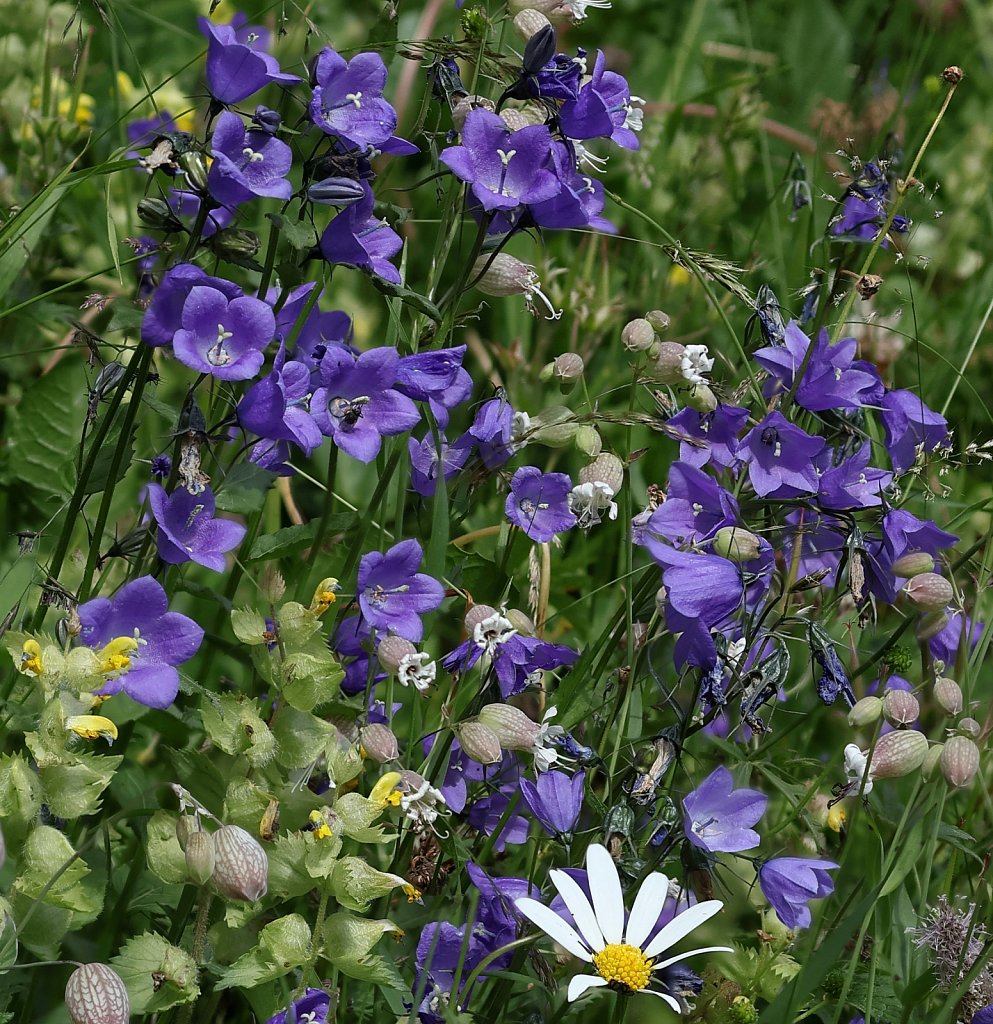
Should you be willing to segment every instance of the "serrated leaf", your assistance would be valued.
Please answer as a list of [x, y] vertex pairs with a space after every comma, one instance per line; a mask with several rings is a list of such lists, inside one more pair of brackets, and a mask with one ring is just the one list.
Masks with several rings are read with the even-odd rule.
[[274, 844], [267, 844], [266, 849], [269, 865], [268, 881], [270, 893], [287, 898], [299, 897], [315, 888], [315, 881], [306, 868], [308, 848], [314, 841], [300, 832], [278, 837]]
[[18, 942], [16, 926], [10, 905], [4, 900], [0, 898], [0, 971], [12, 966], [17, 961], [18, 949]]
[[114, 773], [123, 760], [122, 756], [99, 756], [82, 754], [76, 756], [72, 761], [40, 768], [39, 773], [45, 794], [45, 802], [53, 814], [58, 818], [72, 819], [95, 813], [100, 809], [103, 792], [110, 783]]
[[312, 249], [317, 245], [317, 237], [316, 230], [306, 221], [299, 221], [274, 213], [267, 213], [267, 217], [275, 226], [279, 228], [282, 235], [293, 249], [304, 251]]
[[344, 857], [337, 861], [331, 878], [332, 890], [335, 897], [342, 906], [355, 911], [364, 912], [373, 900], [389, 894], [396, 888], [407, 884], [405, 879], [392, 873], [382, 872], [374, 868], [363, 859], [358, 857]]
[[254, 609], [244, 608], [231, 611], [231, 619], [232, 629], [236, 637], [243, 643], [255, 645], [264, 643], [267, 630], [266, 622], [261, 613]]
[[42, 789], [40, 780], [23, 756], [18, 754], [0, 756], [0, 814], [7, 843], [11, 845], [25, 834], [29, 823], [33, 821], [41, 807]]
[[98, 914], [103, 905], [103, 889], [90, 878], [90, 869], [84, 861], [77, 856], [71, 844], [61, 832], [49, 826], [41, 825], [32, 830], [25, 843], [20, 858], [20, 872], [13, 886], [19, 893], [58, 908], [69, 910], [83, 918], [92, 918]]
[[313, 763], [335, 737], [335, 728], [310, 713], [298, 711], [289, 706], [285, 706], [273, 722], [273, 734], [277, 742], [276, 757], [280, 764], [287, 768], [303, 768]]
[[857, 1008], [880, 1024], [899, 1024], [903, 1017], [903, 1005], [894, 992], [892, 979], [885, 971], [877, 969], [873, 980], [871, 1002], [869, 998], [869, 969], [859, 966], [856, 970], [846, 997], [846, 1002]]
[[310, 928], [298, 913], [277, 920], [264, 927], [260, 934], [259, 945], [222, 970], [221, 977], [215, 988], [220, 989], [239, 987], [251, 988], [283, 976], [308, 960], [310, 949]]
[[111, 958], [111, 963], [124, 982], [128, 990], [132, 1015], [156, 1012], [194, 1001], [199, 995], [197, 967], [191, 956], [183, 950], [170, 944], [166, 939], [153, 933], [146, 932], [129, 940], [117, 955]]
[[340, 959], [348, 959], [359, 960], [369, 954], [385, 933], [399, 932], [398, 927], [388, 920], [373, 920], [343, 912], [336, 912], [327, 917], [323, 931], [324, 955], [336, 962]]

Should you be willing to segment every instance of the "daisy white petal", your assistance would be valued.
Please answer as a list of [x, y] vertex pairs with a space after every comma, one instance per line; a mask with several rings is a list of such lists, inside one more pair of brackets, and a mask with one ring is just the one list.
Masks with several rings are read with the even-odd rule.
[[641, 990], [646, 994], [652, 995], [660, 998], [668, 1004], [677, 1014], [681, 1014], [681, 1007], [677, 1000], [668, 994], [654, 991], [647, 989]]
[[587, 852], [587, 868], [593, 904], [599, 926], [606, 943], [615, 944], [622, 942], [624, 921], [624, 910], [623, 895], [616, 866], [607, 849], [599, 844], [591, 844]]
[[658, 971], [688, 958], [704, 953], [715, 952], [735, 952], [731, 947], [714, 946], [712, 947], [704, 947], [679, 954], [659, 963], [654, 964], [653, 970]]
[[567, 992], [567, 1001], [572, 1002], [576, 1000], [592, 988], [603, 987], [608, 984], [603, 978], [583, 975], [577, 975], [570, 980]]
[[667, 898], [669, 881], [665, 875], [654, 871], [646, 877], [637, 894], [627, 923], [625, 941], [632, 945], [641, 947], [655, 925]]
[[549, 872], [549, 877], [571, 913], [582, 936], [594, 952], [603, 949], [605, 944], [603, 936], [593, 909], [586, 895], [576, 881], [564, 871], [554, 869]]
[[521, 913], [572, 954], [588, 962], [592, 962], [592, 955], [575, 930], [557, 914], [542, 904], [531, 898], [523, 897], [515, 900], [515, 906]]
[[722, 901], [714, 900], [694, 905], [678, 915], [666, 925], [660, 931], [644, 950], [646, 956], [654, 957], [677, 942], [717, 913], [724, 907]]

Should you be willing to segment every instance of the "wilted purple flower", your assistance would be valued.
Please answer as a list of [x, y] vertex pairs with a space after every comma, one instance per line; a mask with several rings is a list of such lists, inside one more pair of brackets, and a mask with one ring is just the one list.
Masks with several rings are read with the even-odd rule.
[[182, 614], [168, 611], [168, 599], [162, 586], [150, 576], [144, 576], [124, 585], [111, 599], [96, 598], [79, 606], [78, 613], [81, 624], [80, 640], [83, 645], [98, 650], [117, 638], [135, 638], [138, 647], [127, 654], [124, 665], [117, 659], [114, 670], [120, 673], [96, 692], [102, 695], [124, 692], [135, 701], [150, 707], [166, 708], [175, 700], [179, 685], [179, 676], [175, 667], [193, 657], [203, 641], [204, 630], [195, 622]]
[[571, 834], [578, 820], [583, 804], [585, 773], [581, 771], [571, 777], [565, 772], [556, 769], [539, 774], [536, 783], [526, 778], [520, 779], [520, 787], [523, 798], [544, 829], [552, 836]]
[[[846, 338], [833, 345], [829, 344], [829, 335], [825, 328], [818, 333], [810, 360], [795, 394], [796, 404], [810, 411], [825, 411], [831, 409], [859, 408], [867, 404], [874, 404], [882, 397], [883, 387], [875, 368], [869, 363], [855, 359], [857, 344], [855, 338]], [[765, 392], [770, 396], [791, 389], [812, 342], [794, 320], [785, 327], [784, 344], [759, 349], [753, 354], [756, 361], [773, 376]]]
[[480, 107], [469, 112], [462, 130], [462, 145], [444, 149], [439, 158], [459, 179], [471, 184], [472, 194], [485, 211], [510, 210], [522, 204], [538, 203], [551, 198], [559, 191], [560, 185], [554, 173], [545, 167], [550, 158], [551, 136], [546, 126], [527, 126], [513, 133], [499, 116]]
[[142, 319], [141, 334], [143, 342], [152, 346], [171, 345], [175, 334], [182, 328], [182, 315], [187, 298], [194, 287], [208, 287], [219, 291], [232, 300], [241, 296], [242, 292], [238, 286], [224, 279], [207, 275], [200, 267], [193, 264], [183, 263], [171, 267], [165, 274]]
[[372, 190], [366, 185], [364, 198], [343, 210], [330, 222], [321, 237], [319, 245], [323, 257], [329, 262], [354, 266], [372, 273], [393, 284], [401, 284], [400, 273], [390, 260], [403, 247], [403, 240], [385, 221], [376, 219], [373, 215], [374, 196]]
[[[851, 183], [842, 202], [842, 213], [831, 223], [831, 235], [860, 241], [873, 242], [888, 218], [888, 206], [889, 183], [881, 167], [876, 162], [867, 162], [859, 178]], [[890, 231], [904, 234], [910, 227], [910, 220], [901, 214], [894, 218]]]
[[214, 24], [207, 17], [199, 17], [197, 25], [208, 40], [208, 51], [206, 65], [207, 84], [213, 98], [223, 104], [236, 104], [272, 82], [290, 86], [300, 81], [299, 77], [281, 72], [277, 60], [264, 50], [267, 35], [262, 35], [262, 30], [238, 29], [233, 25]]
[[539, 543], [547, 543], [555, 534], [569, 530], [576, 524], [576, 518], [569, 506], [569, 495], [573, 483], [565, 473], [543, 473], [535, 466], [526, 466], [517, 470], [511, 481], [510, 492], [506, 500], [505, 509], [508, 519], [517, 526], [530, 538]]
[[213, 159], [208, 176], [208, 188], [211, 196], [222, 205], [232, 207], [256, 197], [289, 198], [294, 190], [286, 177], [291, 167], [292, 159], [290, 147], [266, 132], [246, 129], [240, 116], [225, 110], [220, 116], [211, 141]]
[[448, 481], [463, 467], [470, 453], [471, 445], [463, 439], [451, 444], [441, 437], [437, 446], [433, 436], [429, 434], [420, 443], [412, 437], [408, 439], [408, 450], [411, 466], [411, 485], [415, 492], [425, 497], [434, 496], [440, 479]]
[[424, 630], [419, 616], [439, 608], [444, 596], [444, 588], [436, 579], [418, 572], [423, 556], [421, 545], [416, 540], [405, 540], [395, 545], [385, 553], [370, 552], [362, 556], [358, 569], [357, 586], [359, 604], [366, 621], [377, 630], [396, 634], [416, 643], [421, 640]]
[[918, 447], [922, 447], [924, 452], [931, 452], [945, 443], [949, 435], [945, 418], [927, 407], [919, 396], [908, 390], [894, 390], [886, 393], [880, 403], [882, 410], [880, 415], [884, 429], [884, 442], [895, 471], [900, 474], [910, 468], [916, 460]]
[[349, 62], [329, 47], [321, 51], [313, 66], [312, 79], [315, 83], [309, 109], [310, 119], [321, 130], [363, 150], [371, 146], [379, 148], [390, 139], [397, 125], [397, 115], [391, 104], [382, 97], [387, 77], [387, 69], [381, 57], [373, 52], [359, 53]]
[[275, 331], [275, 319], [270, 305], [254, 297], [240, 296], [230, 299], [222, 290], [199, 284], [190, 290], [183, 307], [181, 318], [182, 328], [173, 336], [173, 351], [177, 359], [192, 369], [226, 380], [247, 380], [255, 376], [264, 364], [263, 349], [272, 341]]
[[537, 99], [552, 100], [574, 100], [578, 97], [582, 75], [586, 62], [586, 52], [580, 48], [575, 58], [563, 53], [556, 54], [553, 59], [536, 73], [527, 77], [523, 83], [528, 92]]
[[602, 137], [609, 138], [621, 147], [634, 150], [641, 145], [635, 133], [642, 129], [643, 111], [636, 105], [644, 102], [632, 96], [627, 81], [619, 74], [606, 70], [606, 59], [603, 51], [598, 50], [590, 79], [583, 84], [576, 99], [565, 101], [559, 113], [559, 123], [565, 135], [572, 139], [583, 140]]
[[[739, 435], [749, 416], [747, 409], [731, 405], [721, 405], [711, 413], [702, 413], [687, 407], [668, 420], [669, 435], [680, 440], [679, 461], [701, 468], [709, 463], [722, 468], [729, 468], [736, 462], [739, 445]], [[699, 442], [694, 444], [684, 438]]]
[[261, 104], [257, 106], [255, 111], [251, 118], [252, 124], [256, 129], [270, 135], [276, 135], [282, 122], [282, 118], [279, 112]]
[[218, 572], [223, 572], [225, 568], [224, 554], [238, 546], [246, 533], [246, 526], [233, 521], [214, 517], [215, 501], [212, 489], [208, 486], [195, 496], [181, 486], [168, 495], [160, 485], [152, 484], [146, 489], [153, 517], [158, 527], [157, 550], [163, 561], [170, 564], [181, 564], [192, 561]]
[[477, 410], [472, 424], [467, 433], [477, 444], [480, 457], [485, 467], [491, 470], [495, 469], [509, 460], [516, 449], [512, 443], [514, 411], [502, 393], [498, 396], [481, 404]]
[[734, 790], [732, 774], [725, 767], [719, 766], [692, 792], [683, 799], [685, 834], [692, 844], [711, 853], [747, 851], [758, 845], [761, 838], [751, 827], [763, 816], [767, 803], [767, 797], [757, 791], [746, 789]]
[[759, 869], [758, 876], [760, 887], [782, 923], [793, 931], [808, 927], [811, 922], [810, 910], [807, 905], [810, 900], [822, 898], [834, 891], [834, 883], [828, 872], [838, 868], [837, 864], [826, 860], [782, 857], [766, 861]]
[[322, 437], [321, 432], [309, 408], [311, 393], [311, 369], [298, 361], [286, 361], [285, 348], [281, 345], [276, 355], [272, 372], [249, 389], [237, 407], [238, 420], [245, 429], [264, 439], [293, 442], [308, 455], [321, 445]]
[[681, 546], [709, 539], [722, 527], [735, 525], [739, 514], [738, 504], [733, 495], [718, 484], [707, 474], [693, 466], [677, 461], [671, 465], [666, 499], [639, 528], [637, 543], [642, 544], [652, 553], [652, 546], [659, 543], [658, 537], [665, 538], [670, 546]]
[[344, 348], [329, 349], [321, 361], [319, 372], [320, 385], [314, 392], [311, 401], [312, 415], [322, 433], [332, 439], [336, 446], [360, 461], [371, 462], [380, 450], [382, 437], [402, 433], [412, 428], [419, 420], [419, 415], [412, 401], [394, 389], [399, 358], [395, 349], [384, 347], [370, 350], [357, 357]]
[[738, 451], [739, 458], [747, 464], [750, 483], [760, 497], [788, 498], [816, 492], [819, 486], [814, 460], [824, 447], [823, 438], [810, 435], [790, 422], [777, 411], [769, 414], [745, 436]]
[[821, 474], [817, 498], [818, 503], [825, 509], [837, 510], [876, 507], [882, 505], [884, 492], [892, 483], [892, 473], [870, 466], [871, 445], [867, 443], [855, 455], [836, 466], [827, 469]]
[[463, 345], [453, 348], [422, 352], [400, 358], [397, 375], [397, 390], [414, 400], [429, 402], [432, 413], [439, 427], [444, 430], [448, 424], [450, 410], [468, 398], [472, 391], [473, 383], [470, 374], [461, 366], [467, 347]]
[[307, 987], [303, 996], [295, 1000], [284, 1010], [269, 1018], [266, 1024], [326, 1024], [330, 1007], [330, 996], [326, 991]]

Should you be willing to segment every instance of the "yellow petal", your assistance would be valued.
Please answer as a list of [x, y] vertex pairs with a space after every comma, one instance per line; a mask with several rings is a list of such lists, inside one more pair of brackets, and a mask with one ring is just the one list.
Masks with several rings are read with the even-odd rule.
[[385, 774], [380, 778], [370, 793], [369, 799], [374, 803], [377, 803], [385, 806], [390, 800], [390, 796], [400, 782], [402, 777], [399, 772], [393, 771]]
[[110, 743], [118, 737], [118, 731], [114, 722], [106, 717], [97, 715], [82, 715], [68, 717], [65, 721], [66, 729], [74, 732], [83, 738], [90, 740], [100, 738], [104, 738]]

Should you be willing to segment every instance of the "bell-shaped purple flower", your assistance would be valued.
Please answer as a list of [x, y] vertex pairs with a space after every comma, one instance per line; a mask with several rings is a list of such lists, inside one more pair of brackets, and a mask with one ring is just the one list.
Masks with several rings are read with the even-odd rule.
[[760, 837], [752, 828], [764, 814], [768, 799], [758, 791], [746, 789], [734, 790], [732, 774], [725, 767], [719, 766], [692, 792], [683, 799], [685, 835], [692, 844], [711, 853], [747, 851], [759, 845]]
[[321, 130], [363, 151], [372, 146], [380, 150], [390, 140], [397, 125], [397, 112], [382, 96], [387, 77], [386, 66], [379, 54], [373, 52], [359, 53], [348, 62], [330, 47], [321, 51], [313, 65], [312, 79], [315, 83], [309, 109], [310, 120]]
[[412, 437], [408, 439], [408, 449], [411, 467], [411, 486], [415, 492], [425, 497], [432, 497], [436, 492], [439, 480], [448, 481], [463, 468], [471, 450], [471, 443], [461, 437], [458, 442], [450, 444], [442, 436], [437, 446], [433, 436], [429, 434], [419, 442]]
[[872, 446], [867, 443], [853, 456], [821, 473], [817, 499], [822, 508], [834, 510], [843, 510], [859, 508], [879, 507], [883, 501], [883, 495], [892, 482], [892, 473], [868, 465]]
[[821, 437], [809, 435], [777, 411], [769, 414], [744, 437], [738, 452], [739, 458], [747, 464], [750, 482], [756, 493], [762, 497], [789, 498], [816, 492], [819, 484], [814, 461], [825, 446]]
[[[167, 204], [174, 213], [191, 227], [198, 222], [200, 209], [202, 201], [200, 195], [192, 191], [172, 188], [167, 195]], [[234, 217], [233, 211], [223, 206], [211, 208], [206, 215], [201, 235], [203, 239], [208, 239], [231, 224]]]
[[[305, 318], [297, 336], [292, 358], [307, 363], [312, 369], [317, 367], [330, 346], [349, 346], [352, 333], [352, 320], [347, 314], [338, 310], [323, 313], [315, 303]], [[276, 340], [281, 343], [287, 342], [309, 300], [311, 292], [318, 285], [314, 282], [306, 282], [291, 291], [276, 315]], [[266, 296], [266, 301], [275, 306], [281, 292], [274, 288]]]
[[385, 347], [370, 350], [357, 357], [344, 348], [330, 348], [321, 361], [319, 373], [320, 386], [314, 391], [311, 401], [312, 415], [322, 434], [331, 438], [336, 446], [362, 462], [371, 462], [380, 451], [382, 437], [399, 434], [411, 429], [419, 420], [419, 415], [412, 401], [394, 389], [399, 358], [395, 349]]
[[572, 834], [582, 809], [585, 779], [585, 773], [581, 771], [571, 777], [565, 772], [555, 769], [538, 775], [536, 783], [524, 777], [520, 781], [521, 793], [526, 803], [545, 830], [552, 836]]
[[438, 158], [461, 180], [470, 184], [472, 193], [485, 211], [510, 210], [522, 204], [538, 203], [549, 199], [559, 191], [560, 184], [554, 172], [546, 168], [551, 154], [551, 136], [546, 126], [526, 126], [513, 133], [500, 116], [479, 107], [469, 113], [462, 128], [462, 145], [444, 149]]
[[292, 1001], [288, 1007], [271, 1017], [265, 1024], [327, 1024], [330, 1007], [330, 995], [322, 989], [307, 988], [303, 996]]
[[884, 515], [882, 521], [883, 540], [891, 561], [895, 561], [904, 555], [919, 552], [924, 552], [936, 557], [940, 550], [954, 546], [959, 538], [955, 535], [941, 529], [933, 522], [919, 519], [911, 513], [903, 509], [894, 509]]
[[371, 552], [362, 556], [358, 569], [357, 588], [359, 605], [366, 622], [380, 632], [391, 632], [415, 643], [421, 640], [424, 631], [420, 616], [438, 608], [444, 597], [444, 588], [438, 581], [427, 575], [418, 572], [423, 556], [421, 545], [416, 540], [406, 540], [395, 545], [385, 553]]
[[181, 321], [182, 327], [173, 337], [173, 352], [178, 360], [193, 369], [224, 380], [248, 380], [258, 373], [264, 363], [263, 350], [274, 337], [275, 320], [271, 307], [257, 298], [242, 296], [230, 300], [220, 289], [204, 286], [196, 286], [190, 290], [183, 307]]
[[461, 366], [467, 347], [463, 345], [453, 348], [422, 352], [400, 358], [397, 376], [397, 390], [414, 400], [428, 402], [439, 428], [444, 429], [448, 426], [449, 410], [466, 400], [471, 395], [473, 383], [470, 374]]
[[238, 405], [237, 412], [239, 421], [244, 428], [262, 438], [293, 442], [309, 456], [322, 443], [322, 433], [310, 412], [311, 386], [311, 369], [300, 361], [286, 361], [284, 347], [280, 346], [271, 373], [251, 387]]
[[108, 695], [123, 692], [139, 703], [156, 708], [168, 708], [178, 693], [179, 677], [176, 667], [195, 655], [203, 641], [204, 629], [183, 614], [168, 611], [168, 599], [162, 586], [150, 576], [144, 576], [124, 585], [111, 599], [96, 598], [79, 606], [78, 613], [81, 625], [80, 640], [83, 645], [99, 650], [111, 641], [122, 637], [135, 638], [139, 646], [127, 655], [128, 665], [116, 667], [118, 674], [97, 692]]
[[643, 102], [632, 96], [627, 81], [619, 74], [606, 70], [606, 59], [603, 52], [598, 49], [591, 78], [581, 86], [577, 99], [565, 101], [559, 113], [559, 122], [563, 132], [571, 139], [584, 140], [603, 137], [609, 138], [621, 147], [634, 150], [641, 146], [635, 132], [641, 130], [643, 115], [637, 104]]
[[321, 236], [319, 247], [324, 258], [331, 263], [350, 265], [367, 271], [393, 284], [401, 284], [400, 271], [389, 261], [403, 248], [403, 240], [385, 221], [376, 219], [373, 215], [374, 198], [372, 190], [366, 185], [364, 198], [340, 212], [329, 224]]
[[207, 84], [212, 97], [222, 104], [236, 104], [271, 83], [290, 85], [300, 82], [299, 77], [281, 72], [279, 65], [275, 58], [264, 51], [265, 37], [258, 31], [240, 31], [232, 24], [226, 25], [212, 23], [207, 17], [200, 17], [197, 25], [208, 40], [208, 51], [206, 65]]
[[472, 424], [467, 432], [468, 436], [477, 444], [480, 458], [487, 469], [493, 470], [508, 461], [516, 449], [512, 441], [514, 410], [501, 392], [499, 396], [482, 403], [477, 410]]
[[182, 315], [187, 298], [194, 287], [203, 286], [222, 292], [227, 299], [239, 298], [243, 293], [237, 285], [224, 279], [207, 275], [200, 267], [193, 264], [183, 263], [172, 267], [167, 271], [152, 298], [151, 302], [142, 319], [141, 336], [145, 343], [154, 346], [171, 344], [175, 335], [182, 327]]
[[723, 527], [737, 523], [739, 513], [738, 504], [733, 495], [718, 484], [707, 474], [693, 466], [677, 461], [671, 465], [666, 499], [639, 528], [639, 537], [635, 542], [645, 546], [653, 555], [652, 546], [659, 543], [658, 537], [664, 538], [670, 546], [678, 547], [707, 540]]
[[219, 117], [211, 142], [213, 159], [208, 175], [208, 189], [212, 197], [224, 206], [232, 207], [256, 197], [266, 197], [288, 199], [292, 194], [292, 187], [286, 176], [291, 168], [292, 158], [290, 147], [267, 132], [246, 129], [240, 116], [225, 110]]
[[887, 393], [880, 402], [882, 409], [880, 415], [884, 429], [884, 442], [896, 473], [903, 473], [914, 464], [919, 448], [928, 453], [943, 445], [949, 437], [946, 419], [929, 408], [918, 395], [908, 390], [895, 390]]
[[505, 504], [507, 518], [530, 538], [539, 543], [547, 543], [555, 534], [569, 530], [576, 524], [576, 518], [569, 506], [569, 495], [572, 489], [572, 483], [568, 475], [560, 473], [543, 473], [536, 466], [526, 466], [517, 470], [511, 481], [511, 488]]
[[759, 869], [758, 876], [760, 887], [781, 922], [793, 931], [808, 927], [811, 923], [811, 913], [807, 904], [812, 900], [825, 897], [834, 891], [834, 882], [828, 872], [839, 867], [834, 862], [816, 859], [781, 857], [766, 861]]
[[246, 526], [233, 521], [214, 517], [216, 499], [210, 486], [194, 496], [181, 486], [168, 495], [159, 484], [150, 484], [146, 490], [153, 517], [158, 527], [157, 546], [159, 556], [168, 564], [181, 564], [191, 560], [217, 572], [223, 572], [225, 568], [224, 554], [240, 544], [246, 532]]
[[680, 442], [679, 461], [699, 468], [711, 464], [720, 468], [729, 468], [736, 462], [740, 434], [749, 416], [747, 409], [731, 405], [721, 405], [711, 413], [702, 413], [687, 407], [668, 420], [666, 425], [668, 435]]
[[[875, 368], [867, 362], [855, 359], [857, 344], [855, 338], [846, 338], [831, 346], [827, 330], [822, 328], [814, 344], [814, 349], [795, 394], [796, 404], [810, 411], [856, 408], [875, 403], [882, 397], [883, 387]], [[790, 321], [785, 330], [783, 345], [774, 345], [759, 349], [753, 354], [756, 360], [773, 378], [766, 390], [768, 397], [791, 388], [812, 343], [795, 321]]]
[[552, 141], [552, 167], [560, 183], [560, 191], [552, 198], [530, 205], [530, 214], [536, 224], [549, 229], [577, 229], [588, 228], [614, 234], [617, 229], [612, 223], [601, 215], [605, 206], [605, 197], [602, 183], [577, 171], [574, 151], [564, 143]]
[[[874, 162], [867, 162], [860, 177], [850, 184], [842, 202], [842, 211], [831, 225], [831, 235], [865, 242], [873, 242], [888, 218], [889, 182], [880, 165]], [[896, 233], [905, 233], [910, 227], [910, 220], [902, 215], [896, 215], [889, 231]], [[884, 241], [882, 245], [887, 246], [888, 242]]]

